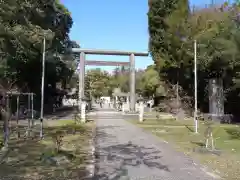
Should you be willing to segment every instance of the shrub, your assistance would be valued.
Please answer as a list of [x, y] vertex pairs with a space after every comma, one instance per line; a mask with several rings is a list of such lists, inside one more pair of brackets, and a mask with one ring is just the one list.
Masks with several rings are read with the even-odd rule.
[[56, 152], [59, 152], [61, 147], [63, 143], [63, 139], [65, 132], [60, 130], [58, 130], [52, 134], [53, 142], [54, 140]]

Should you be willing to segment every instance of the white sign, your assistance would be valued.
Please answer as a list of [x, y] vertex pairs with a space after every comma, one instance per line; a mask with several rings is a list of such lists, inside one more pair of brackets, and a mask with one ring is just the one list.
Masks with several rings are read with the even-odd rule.
[[77, 105], [77, 99], [65, 99], [65, 98], [62, 100], [63, 106], [73, 106]]
[[113, 90], [114, 94], [116, 94], [121, 93], [121, 89], [120, 88], [116, 88]]
[[129, 112], [130, 106], [129, 108], [129, 103], [123, 103], [123, 111], [125, 112]]

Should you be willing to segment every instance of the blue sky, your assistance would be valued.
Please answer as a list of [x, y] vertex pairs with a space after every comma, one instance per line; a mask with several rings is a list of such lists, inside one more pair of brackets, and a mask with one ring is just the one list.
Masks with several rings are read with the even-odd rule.
[[[70, 11], [72, 15], [74, 22], [70, 35], [72, 40], [78, 41], [82, 48], [105, 49], [139, 51], [148, 51], [148, 22], [147, 18], [148, 4], [148, 0], [61, 0]], [[88, 55], [87, 60], [99, 60], [128, 61], [129, 57], [105, 56], [96, 55], [92, 56]], [[136, 68], [146, 68], [148, 65], [153, 64], [151, 57], [136, 57]], [[192, 0], [190, 4], [201, 5], [208, 4], [213, 0]], [[116, 67], [99, 67], [110, 71]], [[92, 66], [88, 68], [97, 68]]]

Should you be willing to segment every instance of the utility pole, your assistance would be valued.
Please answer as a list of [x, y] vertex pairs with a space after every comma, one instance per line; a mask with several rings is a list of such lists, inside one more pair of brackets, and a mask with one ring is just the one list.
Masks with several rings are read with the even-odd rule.
[[195, 133], [198, 133], [198, 126], [197, 111], [197, 42], [198, 41], [194, 40], [194, 91], [195, 107], [194, 113], [195, 129]]
[[44, 34], [43, 45], [42, 61], [42, 72], [41, 87], [41, 104], [40, 119], [40, 137], [42, 140], [43, 136], [43, 120], [44, 104], [44, 91], [45, 75], [45, 55], [46, 51], [45, 53], [46, 47], [45, 48], [46, 44], [46, 41], [45, 36]]
[[179, 96], [179, 80], [178, 78], [177, 83], [176, 89], [177, 87], [176, 91], [177, 101], [177, 120], [179, 120], [178, 115], [179, 117], [179, 107], [180, 109], [179, 105], [180, 107]]

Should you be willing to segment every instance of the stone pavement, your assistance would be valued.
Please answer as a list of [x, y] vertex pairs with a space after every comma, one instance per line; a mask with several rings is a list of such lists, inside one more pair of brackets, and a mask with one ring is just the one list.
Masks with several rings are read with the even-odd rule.
[[181, 153], [175, 151], [167, 144], [160, 140], [156, 137], [143, 131], [143, 130], [125, 121], [121, 112], [115, 112], [111, 109], [101, 108], [96, 113], [91, 115], [96, 118], [97, 128], [96, 151], [96, 171], [94, 179], [97, 180], [208, 180], [221, 179], [212, 173], [208, 172], [201, 166], [196, 164], [188, 157]]

